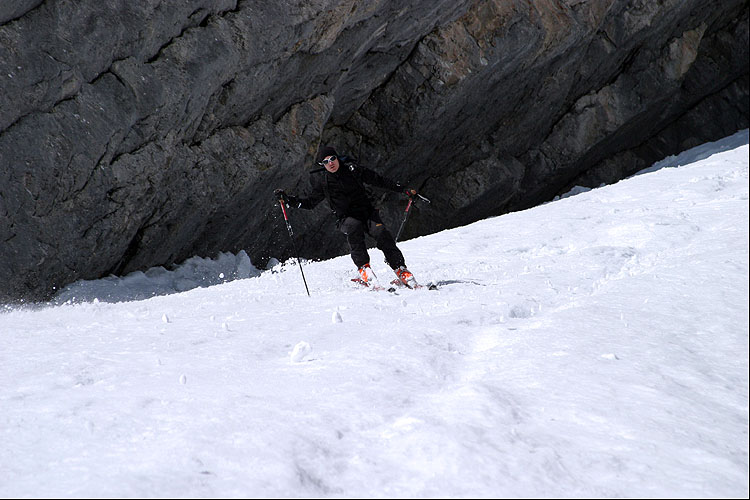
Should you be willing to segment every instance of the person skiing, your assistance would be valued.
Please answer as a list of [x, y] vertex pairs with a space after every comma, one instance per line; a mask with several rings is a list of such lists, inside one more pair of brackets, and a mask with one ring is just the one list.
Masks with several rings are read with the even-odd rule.
[[393, 237], [382, 221], [378, 211], [373, 205], [364, 186], [366, 184], [397, 192], [404, 193], [411, 197], [417, 195], [417, 191], [386, 178], [372, 170], [359, 165], [350, 157], [338, 155], [334, 147], [326, 146], [321, 148], [316, 157], [316, 161], [320, 167], [311, 171], [310, 183], [311, 187], [308, 195], [299, 197], [287, 194], [283, 189], [276, 189], [273, 193], [289, 206], [312, 210], [325, 198], [337, 219], [336, 227], [345, 234], [350, 248], [351, 257], [359, 272], [360, 281], [367, 286], [377, 281], [370, 265], [370, 259], [365, 240], [366, 233], [375, 240], [377, 248], [383, 252], [386, 262], [394, 271], [401, 283], [412, 288], [419, 286], [414, 277], [406, 266], [404, 256], [397, 246]]

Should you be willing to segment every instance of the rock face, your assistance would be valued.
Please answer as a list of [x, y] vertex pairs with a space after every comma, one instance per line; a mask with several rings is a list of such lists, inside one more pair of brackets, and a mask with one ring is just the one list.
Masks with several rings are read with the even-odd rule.
[[[319, 144], [333, 144], [390, 177], [420, 189], [433, 203], [414, 212], [404, 235], [412, 237], [539, 204], [577, 184], [592, 186], [617, 180], [665, 156], [748, 127], [748, 3], [740, 0], [414, 0], [406, 3], [381, 0], [173, 0], [24, 0], [0, 4], [0, 302], [45, 299], [66, 283], [177, 263], [191, 257], [245, 249], [258, 266], [271, 256], [283, 259], [292, 254], [280, 212], [271, 194], [278, 186], [293, 192], [303, 190]], [[301, 257], [322, 258], [347, 252], [344, 237], [335, 231], [328, 209], [322, 206], [314, 211], [291, 212]], [[384, 217], [395, 232], [405, 200], [393, 194], [380, 194]]]

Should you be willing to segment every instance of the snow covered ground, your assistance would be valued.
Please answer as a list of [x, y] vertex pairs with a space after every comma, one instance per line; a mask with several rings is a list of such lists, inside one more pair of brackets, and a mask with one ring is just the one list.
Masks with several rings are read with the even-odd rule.
[[[442, 284], [440, 290], [400, 290], [395, 294], [356, 288], [349, 256], [303, 265], [311, 296], [306, 295], [299, 268], [292, 263], [260, 273], [243, 253], [189, 261], [184, 267], [72, 285], [49, 307], [0, 310], [0, 497], [533, 497], [748, 497], [748, 131], [665, 160], [642, 175], [530, 209], [399, 244], [419, 281]], [[379, 251], [372, 250], [373, 266], [384, 282], [392, 279]], [[114, 301], [156, 295], [146, 300]]]

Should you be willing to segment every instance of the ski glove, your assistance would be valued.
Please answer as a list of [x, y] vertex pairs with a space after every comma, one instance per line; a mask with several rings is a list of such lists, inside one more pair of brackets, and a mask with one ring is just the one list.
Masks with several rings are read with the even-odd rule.
[[278, 189], [274, 190], [274, 194], [278, 199], [282, 200], [287, 207], [292, 207], [299, 208], [300, 203], [297, 197], [290, 195], [286, 194], [284, 190]]
[[287, 206], [296, 207], [294, 208], [299, 208], [301, 204], [300, 203], [297, 197], [290, 195], [285, 195], [285, 203], [287, 203]]
[[412, 197], [416, 196], [417, 195], [417, 191], [414, 189], [410, 188], [406, 188], [405, 191], [404, 191], [407, 196]]

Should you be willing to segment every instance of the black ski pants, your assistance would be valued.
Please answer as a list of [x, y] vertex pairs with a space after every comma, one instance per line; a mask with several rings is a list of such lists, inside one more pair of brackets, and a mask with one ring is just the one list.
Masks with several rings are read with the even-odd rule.
[[403, 255], [397, 247], [393, 237], [381, 220], [377, 211], [374, 211], [366, 221], [351, 217], [346, 217], [339, 222], [338, 227], [346, 236], [350, 247], [351, 256], [357, 268], [369, 263], [370, 259], [365, 240], [365, 233], [375, 240], [377, 248], [383, 252], [387, 264], [394, 270], [405, 264]]

